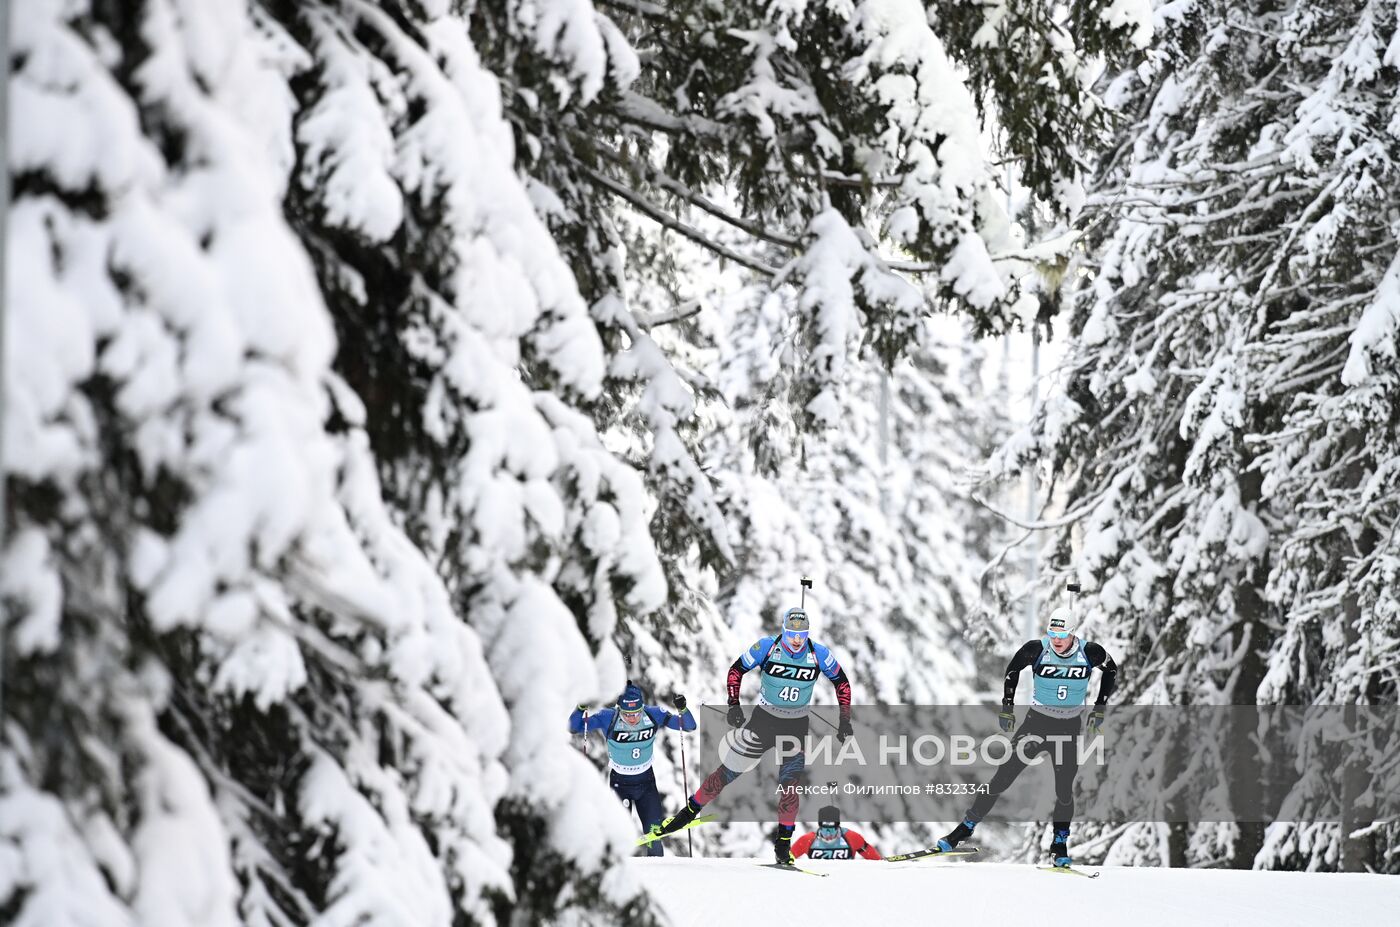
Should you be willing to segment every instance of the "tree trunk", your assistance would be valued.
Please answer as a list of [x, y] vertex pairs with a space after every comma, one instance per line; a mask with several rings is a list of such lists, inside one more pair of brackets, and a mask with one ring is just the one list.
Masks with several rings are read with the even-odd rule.
[[[1365, 755], [1355, 734], [1357, 728], [1356, 709], [1358, 699], [1364, 698], [1364, 683], [1356, 694], [1348, 694], [1345, 715], [1348, 736], [1344, 742], [1347, 758], [1342, 771], [1341, 866], [1343, 872], [1363, 872], [1372, 869], [1376, 861], [1374, 835], [1353, 838], [1351, 834], [1372, 824], [1374, 809], [1369, 800], [1362, 797], [1370, 784]], [[1359, 642], [1362, 607], [1358, 591], [1350, 576], [1352, 558], [1339, 556], [1338, 560], [1346, 574], [1346, 590], [1342, 601], [1345, 648], [1341, 657], [1344, 661]], [[1353, 555], [1356, 560], [1363, 560], [1373, 553], [1378, 541], [1377, 531], [1364, 524], [1355, 537]], [[1363, 456], [1354, 454], [1346, 470], [1349, 485], [1359, 487], [1369, 474]], [[1365, 435], [1353, 427], [1348, 434], [1347, 451], [1365, 447]]]
[[[1252, 706], [1257, 705], [1257, 691], [1266, 671], [1264, 656], [1269, 647], [1271, 635], [1268, 629], [1268, 604], [1263, 595], [1263, 587], [1268, 575], [1270, 557], [1268, 552], [1238, 584], [1236, 592], [1236, 613], [1239, 620], [1236, 647], [1249, 634], [1248, 648], [1242, 657], [1235, 688], [1231, 695], [1231, 705]], [[1246, 795], [1257, 794], [1267, 774], [1257, 753], [1244, 747], [1253, 733], [1254, 724], [1244, 711], [1227, 726], [1235, 745], [1230, 751], [1229, 785], [1232, 806], [1243, 810], [1258, 803], [1245, 799]], [[1250, 869], [1263, 846], [1265, 821], [1237, 819], [1240, 834], [1227, 864], [1230, 869]], [[1251, 470], [1246, 459], [1239, 480], [1241, 506], [1251, 511], [1256, 509], [1261, 497], [1262, 475], [1256, 470]], [[1254, 817], [1246, 811], [1244, 817]]]

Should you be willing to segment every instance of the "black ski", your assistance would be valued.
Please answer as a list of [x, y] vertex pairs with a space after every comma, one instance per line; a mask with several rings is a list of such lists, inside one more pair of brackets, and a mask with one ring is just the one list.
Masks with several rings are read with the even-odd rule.
[[970, 856], [979, 853], [980, 849], [976, 847], [961, 847], [947, 851], [934, 847], [908, 853], [885, 857], [886, 862], [896, 862], [934, 857]]
[[830, 874], [817, 872], [799, 867], [791, 864], [770, 863], [758, 864], [765, 868], [769, 868], [800, 873], [820, 877], [825, 877]]
[[1040, 866], [1042, 867], [1035, 867], [1041, 871], [1056, 872], [1072, 875], [1080, 876], [1093, 879], [1098, 877], [1102, 874], [1099, 872], [1090, 872], [1078, 869], [1068, 866]]

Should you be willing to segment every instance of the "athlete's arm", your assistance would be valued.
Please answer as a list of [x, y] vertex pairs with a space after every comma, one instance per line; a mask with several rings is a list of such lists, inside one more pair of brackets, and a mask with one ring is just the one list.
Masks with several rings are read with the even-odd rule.
[[611, 723], [614, 712], [609, 708], [602, 708], [587, 714], [586, 729], [582, 710], [577, 708], [569, 717], [569, 731], [574, 734], [580, 734], [589, 731], [604, 729]]
[[688, 711], [677, 714], [657, 706], [647, 706], [646, 711], [654, 723], [661, 727], [665, 727], [673, 730], [688, 731], [694, 731], [697, 727], [695, 719]]
[[1014, 655], [1008, 665], [1004, 677], [1003, 704], [1013, 704], [1020, 673], [1024, 669], [1032, 665], [1036, 659], [1043, 652], [1043, 644], [1039, 639], [1026, 642]]
[[1102, 676], [1098, 694], [1095, 704], [1099, 706], [1105, 705], [1108, 699], [1116, 688], [1117, 682], [1118, 666], [1099, 643], [1085, 643], [1084, 648], [1085, 656], [1089, 659], [1091, 666], [1097, 666], [1101, 671]]
[[773, 645], [773, 638], [765, 638], [756, 642], [737, 659], [731, 666], [728, 672], [726, 687], [729, 705], [739, 705], [739, 696], [743, 675], [760, 664], [767, 656]]
[[820, 644], [813, 644], [813, 650], [822, 672], [832, 683], [835, 688], [841, 719], [849, 719], [851, 711], [852, 691], [851, 685], [844, 671], [828, 648]]
[[834, 676], [830, 677], [836, 692], [839, 709], [839, 715], [842, 720], [848, 720], [851, 714], [852, 688], [842, 668], [838, 667]]
[[728, 705], [739, 705], [739, 695], [741, 687], [742, 678], [749, 668], [743, 665], [743, 658], [742, 656], [731, 665], [728, 672], [726, 685]]
[[803, 835], [793, 842], [791, 847], [791, 851], [794, 857], [800, 857], [808, 854], [815, 837], [815, 832], [810, 832]]
[[865, 859], [879, 860], [883, 858], [876, 847], [857, 832], [847, 829], [846, 834], [847, 840], [853, 850]]

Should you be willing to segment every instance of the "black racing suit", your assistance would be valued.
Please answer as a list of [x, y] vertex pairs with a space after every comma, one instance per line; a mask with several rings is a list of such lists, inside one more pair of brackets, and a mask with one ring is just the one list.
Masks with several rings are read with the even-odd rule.
[[[1078, 771], [1077, 752], [1072, 741], [1081, 732], [1081, 718], [1077, 715], [1059, 717], [1032, 709], [1013, 738], [1011, 753], [993, 776], [986, 793], [977, 797], [966, 816], [973, 822], [980, 821], [991, 809], [1004, 791], [1011, 785], [1027, 766], [1022, 754], [1032, 760], [1042, 752], [1050, 750], [1055, 779], [1056, 797], [1052, 819], [1056, 829], [1068, 829], [1074, 810], [1073, 783]], [[1008, 665], [1004, 678], [1003, 710], [1013, 707], [1020, 671], [1034, 664], [1044, 651], [1044, 643], [1038, 639], [1029, 641], [1018, 650]], [[1102, 676], [1095, 707], [1103, 707], [1116, 687], [1118, 667], [1102, 646], [1095, 643], [1082, 643], [1084, 654], [1091, 666], [1100, 669]], [[1053, 737], [1066, 738], [1057, 751]], [[1030, 743], [1022, 745], [1028, 738], [1037, 738]]]

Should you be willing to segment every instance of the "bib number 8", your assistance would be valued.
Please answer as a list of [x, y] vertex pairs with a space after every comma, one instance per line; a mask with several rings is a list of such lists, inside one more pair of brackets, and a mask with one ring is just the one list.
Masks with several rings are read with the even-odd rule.
[[795, 702], [799, 700], [800, 696], [800, 691], [799, 687], [793, 686], [789, 686], [781, 689], [778, 695], [779, 699], [784, 701]]
[[1068, 695], [1068, 689], [1066, 685], [1060, 685], [1058, 688], [1058, 698], [1062, 701], [1067, 699]]
[[642, 751], [640, 747], [635, 747], [632, 752], [632, 757], [635, 761], [635, 759], [640, 759]]

